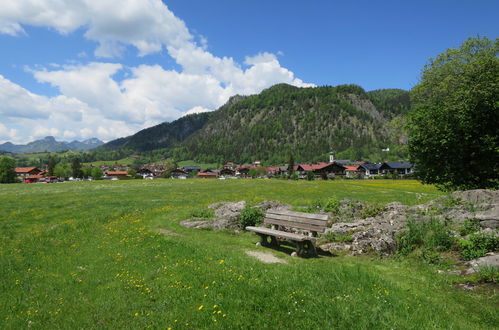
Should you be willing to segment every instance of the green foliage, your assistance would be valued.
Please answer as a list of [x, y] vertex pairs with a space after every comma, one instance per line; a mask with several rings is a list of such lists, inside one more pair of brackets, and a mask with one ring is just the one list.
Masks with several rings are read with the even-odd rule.
[[134, 169], [130, 169], [126, 172], [130, 175], [131, 175], [131, 178], [136, 179], [143, 178], [139, 175], [138, 175]]
[[81, 169], [83, 178], [88, 178], [92, 176], [92, 170], [94, 170], [90, 167], [84, 167]]
[[485, 256], [486, 253], [496, 251], [499, 249], [499, 238], [494, 236], [493, 234], [478, 233], [476, 234], [471, 234], [468, 240], [460, 240], [459, 245], [461, 251], [461, 258], [464, 260], [469, 260]]
[[478, 281], [488, 283], [492, 283], [499, 284], [499, 267], [497, 266], [480, 266], [476, 275], [477, 275]]
[[460, 226], [459, 231], [462, 237], [463, 236], [468, 235], [476, 232], [480, 230], [480, 221], [477, 219], [466, 219], [463, 223], [461, 227]]
[[257, 172], [255, 168], [251, 168], [248, 172], [248, 176], [252, 178], [256, 178], [258, 176]]
[[[394, 126], [390, 128], [386, 127], [388, 120], [376, 113], [370, 113], [357, 107], [360, 102], [371, 102], [367, 94], [358, 86], [347, 86], [307, 88], [298, 88], [291, 86], [278, 85], [263, 91], [258, 95], [235, 98], [217, 111], [212, 112], [212, 116], [201, 129], [197, 131], [180, 143], [174, 152], [180, 159], [196, 159], [206, 161], [217, 161], [220, 157], [242, 163], [250, 162], [256, 159], [263, 160], [270, 164], [278, 164], [311, 161], [325, 161], [331, 149], [340, 152], [350, 149], [352, 159], [370, 158], [374, 155], [381, 159], [381, 148], [399, 145], [400, 135], [395, 132], [398, 128]], [[384, 114], [384, 109], [376, 109], [379, 113]], [[404, 158], [403, 154], [390, 156]]]
[[337, 198], [333, 197], [328, 199], [327, 200], [323, 206], [324, 211], [329, 212], [331, 212], [335, 214], [338, 214], [340, 209], [340, 202]]
[[76, 157], [72, 159], [71, 164], [71, 172], [73, 177], [76, 178], [82, 178], [83, 174], [81, 167], [80, 159]]
[[[140, 131], [132, 136], [111, 141], [97, 148], [96, 151], [107, 151], [124, 149], [125, 150], [144, 152], [150, 151], [156, 149], [173, 147], [178, 143], [184, 140], [202, 127], [207, 122], [211, 115], [208, 111], [207, 113], [194, 114], [182, 117], [170, 123], [166, 122]], [[186, 160], [191, 158], [182, 158]]]
[[91, 175], [94, 180], [101, 180], [103, 176], [103, 171], [98, 167], [93, 167], [92, 170]]
[[5, 156], [0, 156], [0, 183], [12, 183], [16, 182], [15, 164], [15, 160], [13, 158]]
[[499, 114], [497, 110], [499, 102], [499, 38], [494, 41], [485, 38], [470, 38], [457, 49], [450, 49], [430, 61], [423, 71], [420, 83], [410, 92], [415, 106], [409, 122], [409, 150], [411, 159], [416, 165], [417, 174], [423, 182], [437, 184], [443, 189], [460, 189], [497, 188], [499, 184]]
[[71, 176], [71, 170], [70, 165], [66, 162], [65, 161], [56, 165], [54, 169], [54, 175], [60, 178], [67, 178]]
[[362, 218], [376, 217], [386, 210], [386, 208], [383, 204], [375, 203], [368, 203], [366, 206], [361, 209], [359, 216]]
[[422, 257], [430, 261], [435, 259], [432, 252], [450, 251], [455, 244], [455, 240], [452, 236], [449, 228], [447, 224], [432, 217], [430, 220], [424, 221], [416, 221], [413, 219], [409, 219], [406, 230], [397, 237], [397, 244], [398, 252], [403, 255], [408, 255], [417, 249], [424, 250]]
[[54, 176], [54, 172], [55, 166], [56, 166], [58, 162], [56, 158], [55, 157], [51, 155], [52, 156], [49, 156], [47, 167], [48, 172], [48, 176]]
[[293, 172], [290, 176], [290, 178], [289, 176], [290, 180], [295, 180], [295, 181], [299, 179], [298, 174], [295, 172]]
[[209, 219], [213, 218], [215, 214], [214, 209], [210, 208], [198, 208], [200, 209], [196, 209], [191, 212], [191, 217], [196, 218]]
[[378, 90], [367, 92], [369, 98], [378, 109], [383, 109], [386, 116], [392, 118], [402, 115], [406, 115], [410, 109], [410, 101], [409, 92], [399, 89], [382, 89]]
[[0, 156], [0, 183], [12, 183], [16, 182], [16, 173], [14, 169], [16, 166], [16, 162], [13, 158], [5, 156]]
[[163, 177], [161, 178], [170, 178], [171, 176], [171, 170], [166, 170], [168, 171], [164, 171], [161, 176]]
[[264, 212], [260, 209], [252, 207], [251, 207], [247, 205], [241, 212], [240, 215], [240, 223], [243, 229], [247, 226], [258, 226], [262, 221], [264, 217]]
[[307, 174], [306, 178], [308, 181], [312, 181], [315, 180], [315, 176], [313, 172], [312, 171], [308, 171]]

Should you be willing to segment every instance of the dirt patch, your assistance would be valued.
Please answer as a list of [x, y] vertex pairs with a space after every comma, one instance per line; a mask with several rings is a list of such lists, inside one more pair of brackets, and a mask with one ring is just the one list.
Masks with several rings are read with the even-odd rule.
[[276, 257], [270, 253], [265, 252], [251, 251], [245, 251], [247, 255], [251, 256], [256, 258], [264, 263], [280, 263], [285, 264], [288, 263], [284, 260]]
[[163, 235], [172, 236], [181, 236], [181, 235], [175, 232], [171, 231], [167, 229], [161, 228], [157, 229], [157, 232], [163, 234]]

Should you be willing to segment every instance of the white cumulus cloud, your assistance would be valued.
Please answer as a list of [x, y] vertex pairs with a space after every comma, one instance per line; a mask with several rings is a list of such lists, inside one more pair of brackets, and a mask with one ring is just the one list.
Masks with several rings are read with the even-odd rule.
[[[216, 57], [208, 51], [206, 38], [198, 35], [199, 45], [182, 20], [175, 16], [161, 0], [18, 0], [4, 2], [0, 11], [0, 33], [13, 36], [25, 34], [24, 26], [48, 27], [64, 35], [83, 28], [85, 38], [97, 42], [94, 54], [102, 58], [110, 57], [119, 58], [128, 47], [135, 47], [139, 57], [158, 52], [166, 52], [180, 66], [181, 70], [166, 69], [162, 63], [129, 67], [124, 64], [99, 61], [74, 65], [50, 65], [44, 68], [30, 69], [37, 81], [55, 86], [61, 94], [53, 98], [35, 94], [0, 75], [0, 118], [5, 125], [2, 132], [9, 132], [15, 120], [17, 133], [29, 139], [35, 138], [43, 132], [56, 133], [61, 138], [86, 138], [94, 136], [107, 140], [132, 134], [138, 130], [165, 121], [170, 121], [187, 114], [213, 110], [221, 106], [234, 94], [254, 94], [276, 83], [287, 83], [301, 87], [313, 86], [295, 77], [293, 72], [281, 65], [276, 55], [266, 52], [246, 57], [242, 66], [230, 57]], [[78, 59], [82, 58], [84, 53], [79, 51]]]

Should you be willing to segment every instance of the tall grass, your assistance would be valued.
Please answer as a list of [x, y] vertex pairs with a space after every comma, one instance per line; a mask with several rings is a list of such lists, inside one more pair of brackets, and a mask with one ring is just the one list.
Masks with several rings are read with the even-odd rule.
[[[213, 202], [244, 200], [254, 202], [271, 199], [307, 206], [308, 200], [350, 197], [379, 202], [397, 200], [411, 204], [417, 203], [416, 192], [429, 199], [439, 193], [432, 188], [411, 182], [389, 183], [379, 186], [333, 182], [300, 182], [257, 180], [214, 181], [194, 180], [159, 180], [153, 181], [100, 182], [0, 186], [0, 293], [0, 327], [8, 329], [28, 328], [230, 328], [299, 328], [314, 329], [337, 328], [494, 328], [498, 322], [495, 305], [486, 297], [462, 292], [449, 286], [451, 279], [437, 274], [431, 269], [394, 260], [343, 257], [339, 258], [293, 259], [287, 252], [258, 248], [260, 252], [269, 252], [285, 260], [288, 264], [264, 264], [244, 252], [255, 249], [256, 236], [250, 233], [236, 235], [183, 228], [178, 224]], [[157, 229], [166, 229], [178, 236], [160, 234]]]

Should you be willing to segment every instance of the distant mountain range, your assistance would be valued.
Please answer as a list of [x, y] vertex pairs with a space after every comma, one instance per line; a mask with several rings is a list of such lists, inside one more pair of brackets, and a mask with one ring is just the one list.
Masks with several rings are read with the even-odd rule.
[[86, 151], [102, 145], [104, 142], [96, 138], [93, 138], [82, 141], [71, 141], [73, 142], [56, 141], [53, 136], [47, 136], [45, 138], [31, 142], [25, 145], [18, 145], [8, 142], [0, 144], [0, 151], [3, 151], [13, 153], [25, 153], [48, 152], [55, 152], [69, 150], [73, 150]]
[[330, 151], [334, 151], [337, 156], [345, 159], [394, 160], [404, 159], [407, 155], [406, 146], [407, 137], [404, 131], [405, 118], [410, 109], [409, 92], [398, 89], [386, 89], [367, 92], [357, 85], [328, 86], [312, 88], [299, 88], [284, 84], [278, 84], [256, 95], [246, 96], [234, 96], [223, 106], [216, 111], [186, 116], [170, 123], [164, 123], [140, 131], [133, 135], [111, 141], [95, 149], [96, 152], [116, 151], [120, 150], [137, 153], [146, 153], [163, 150], [162, 154], [179, 160], [188, 159], [210, 162], [232, 161], [241, 162], [260, 160], [269, 163], [285, 163], [292, 154], [296, 161], [314, 161], [325, 160]]

